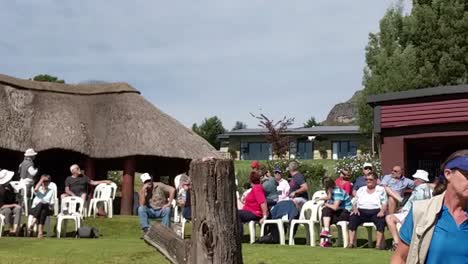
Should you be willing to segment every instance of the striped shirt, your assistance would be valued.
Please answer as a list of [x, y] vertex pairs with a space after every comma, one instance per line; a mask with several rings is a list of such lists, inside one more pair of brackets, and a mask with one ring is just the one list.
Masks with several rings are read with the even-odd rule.
[[332, 192], [331, 199], [328, 203], [332, 204], [336, 201], [341, 201], [339, 207], [340, 209], [344, 209], [348, 211], [351, 211], [352, 209], [352, 204], [350, 196], [342, 189], [340, 187], [336, 186], [333, 190]]

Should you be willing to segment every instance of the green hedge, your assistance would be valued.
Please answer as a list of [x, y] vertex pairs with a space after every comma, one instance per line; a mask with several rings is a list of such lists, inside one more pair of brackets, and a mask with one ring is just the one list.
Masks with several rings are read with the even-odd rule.
[[[335, 162], [332, 160], [295, 160], [299, 165], [299, 170], [305, 177], [309, 187], [309, 195], [311, 196], [313, 193], [321, 188], [321, 180], [324, 176], [334, 172], [335, 166]], [[242, 187], [244, 183], [248, 182], [248, 176], [251, 170], [250, 165], [251, 161], [235, 161], [235, 166], [236, 176], [238, 180], [238, 190], [242, 193], [243, 190]], [[284, 178], [289, 178], [290, 176], [286, 169], [288, 165], [291, 160], [275, 160], [273, 161], [260, 161], [261, 164], [264, 165], [267, 170], [273, 171], [274, 168], [279, 167], [282, 169]]]

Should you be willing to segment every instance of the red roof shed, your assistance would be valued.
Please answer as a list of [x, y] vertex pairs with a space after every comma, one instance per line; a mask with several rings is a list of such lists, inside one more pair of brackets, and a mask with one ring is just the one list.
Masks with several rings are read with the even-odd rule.
[[382, 168], [385, 173], [389, 173], [394, 165], [401, 165], [408, 176], [412, 175], [417, 169], [427, 170], [432, 178], [439, 174], [439, 168], [442, 161], [454, 151], [461, 149], [468, 149], [468, 85], [459, 85], [457, 86], [446, 86], [391, 93], [372, 96], [368, 97], [368, 103], [373, 107], [374, 115], [374, 132], [380, 136]]

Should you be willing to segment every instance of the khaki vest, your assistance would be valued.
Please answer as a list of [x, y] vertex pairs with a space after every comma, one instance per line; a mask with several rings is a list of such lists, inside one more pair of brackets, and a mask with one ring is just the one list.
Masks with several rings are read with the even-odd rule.
[[437, 216], [442, 209], [445, 192], [428, 200], [415, 201], [413, 205], [413, 233], [406, 263], [417, 264], [421, 264], [425, 263], [427, 255], [436, 223]]

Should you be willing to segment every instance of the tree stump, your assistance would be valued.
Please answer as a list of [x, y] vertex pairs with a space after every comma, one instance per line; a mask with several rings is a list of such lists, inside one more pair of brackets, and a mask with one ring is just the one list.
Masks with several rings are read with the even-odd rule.
[[177, 236], [175, 232], [156, 223], [152, 226], [145, 239], [148, 243], [154, 246], [166, 256], [172, 263], [211, 264], [243, 264], [240, 236], [239, 232], [235, 178], [234, 171], [234, 164], [232, 160], [211, 160], [207, 161], [195, 160], [190, 163], [190, 174], [192, 181], [191, 199], [192, 213], [192, 234], [190, 242], [183, 240]]

